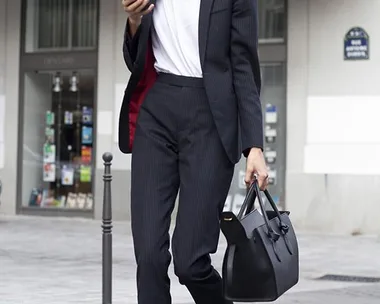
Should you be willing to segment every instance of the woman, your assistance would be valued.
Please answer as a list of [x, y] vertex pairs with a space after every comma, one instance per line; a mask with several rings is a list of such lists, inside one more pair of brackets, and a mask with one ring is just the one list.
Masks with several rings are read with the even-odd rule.
[[197, 304], [215, 304], [230, 303], [223, 298], [221, 277], [211, 264], [210, 253], [216, 252], [219, 235], [219, 220], [230, 185], [235, 165], [243, 154], [247, 157], [246, 182], [250, 186], [256, 173], [261, 189], [267, 188], [268, 175], [263, 153], [263, 133], [260, 97], [260, 70], [257, 52], [257, 4], [255, 0], [150, 0], [123, 0], [122, 4], [129, 17], [126, 26], [123, 50], [125, 62], [132, 73], [126, 90], [120, 115], [119, 130], [119, 146], [124, 153], [132, 153], [131, 209], [132, 229], [137, 265], [138, 304], [171, 304], [170, 283], [167, 272], [171, 259], [169, 251], [169, 235], [170, 217], [179, 190], [179, 203], [175, 229], [172, 241], [172, 249], [175, 272], [181, 284], [186, 286]]

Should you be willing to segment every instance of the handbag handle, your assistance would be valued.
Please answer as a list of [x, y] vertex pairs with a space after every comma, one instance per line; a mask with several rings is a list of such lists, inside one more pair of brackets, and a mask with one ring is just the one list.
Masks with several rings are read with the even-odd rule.
[[[241, 220], [243, 218], [245, 209], [247, 211], [252, 208], [254, 202], [256, 197], [256, 193], [253, 188], [252, 185], [251, 187], [247, 189], [247, 193], [237, 216], [238, 219]], [[246, 215], [251, 211], [247, 212], [244, 214]], [[247, 207], [248, 205], [249, 203], [249, 207]]]
[[[243, 217], [244, 211], [246, 210], [245, 216], [252, 211], [254, 201], [257, 196], [264, 220], [268, 231], [268, 235], [272, 240], [276, 241], [279, 239], [280, 235], [275, 232], [270, 225], [269, 222], [268, 216], [266, 212], [262, 198], [260, 194], [260, 190], [256, 179], [248, 190], [248, 192], [240, 210], [237, 217], [240, 221]], [[282, 222], [281, 215], [267, 189], [264, 192], [271, 206], [276, 214], [276, 216], [279, 220], [280, 225], [280, 229], [286, 234], [289, 229], [288, 225], [287, 225]]]
[[237, 218], [240, 220], [242, 219], [244, 212], [244, 211], [249, 203], [253, 202], [255, 197], [257, 195], [264, 220], [268, 231], [267, 233], [270, 238], [275, 241], [277, 241], [278, 240], [280, 236], [275, 232], [273, 230], [269, 223], [269, 220], [264, 208], [264, 205], [262, 199], [260, 195], [260, 190], [258, 186], [257, 180], [255, 180], [252, 185], [249, 189], [246, 197], [238, 214]]

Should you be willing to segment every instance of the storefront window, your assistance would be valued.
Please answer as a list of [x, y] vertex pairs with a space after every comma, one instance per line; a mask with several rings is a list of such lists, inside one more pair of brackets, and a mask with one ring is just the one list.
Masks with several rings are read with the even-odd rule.
[[55, 73], [43, 71], [25, 73], [24, 82], [23, 156], [22, 171], [22, 206], [41, 208], [64, 208], [93, 210], [93, 202], [94, 150], [93, 137], [94, 131], [93, 116], [95, 87], [94, 86], [95, 72], [86, 70]]
[[258, 4], [259, 10], [259, 36], [260, 42], [276, 42], [283, 41], [285, 37], [286, 20], [285, 9], [285, 0], [259, 0]]
[[98, 12], [98, 0], [26, 0], [26, 6], [25, 46], [25, 52], [52, 51], [91, 49], [96, 48], [97, 44]]

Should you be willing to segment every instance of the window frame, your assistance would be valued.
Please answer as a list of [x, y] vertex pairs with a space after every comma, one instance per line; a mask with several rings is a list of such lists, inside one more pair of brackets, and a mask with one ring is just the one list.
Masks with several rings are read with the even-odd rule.
[[[50, 47], [38, 47], [39, 31], [39, 23], [34, 21], [33, 28], [33, 35], [32, 39], [33, 45], [33, 49], [29, 51], [26, 49], [27, 41], [27, 33], [26, 29], [28, 18], [28, 0], [22, 0], [21, 11], [22, 22], [20, 30], [21, 30], [21, 50], [22, 54], [49, 53], [69, 52], [82, 51], [86, 52], [93, 51], [98, 49], [99, 27], [100, 5], [99, 0], [95, 0], [95, 5], [97, 9], [95, 19], [96, 17], [95, 28], [96, 32], [95, 37], [95, 42], [94, 46], [86, 47], [79, 47], [73, 46], [73, 4], [75, 0], [69, 0], [68, 25], [69, 23], [67, 47]], [[39, 20], [39, 11], [37, 8], [34, 12], [34, 16], [35, 20]]]
[[[284, 13], [284, 22], [283, 37], [260, 38], [260, 30], [257, 32], [259, 32], [259, 36], [258, 40], [259, 44], [285, 44], [287, 39], [287, 22], [288, 10], [287, 12], [288, 4], [288, 0], [281, 0], [283, 1]], [[259, 28], [261, 27], [265, 27], [265, 24], [261, 24], [260, 21], [260, 15], [263, 11], [260, 8], [260, 2], [262, 3], [268, 0], [258, 0], [258, 14]]]

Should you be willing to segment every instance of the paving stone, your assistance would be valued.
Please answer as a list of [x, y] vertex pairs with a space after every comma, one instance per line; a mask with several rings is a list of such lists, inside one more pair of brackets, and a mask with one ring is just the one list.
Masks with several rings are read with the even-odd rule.
[[[0, 304], [36, 304], [101, 303], [101, 228], [99, 221], [77, 219], [28, 217], [6, 217], [0, 215]], [[352, 237], [313, 234], [305, 232], [298, 232], [300, 251], [301, 275], [300, 283], [275, 303], [283, 304], [298, 303], [312, 304], [317, 303], [329, 304], [342, 303], [348, 304], [355, 303], [365, 304], [380, 303], [380, 284], [319, 281], [312, 278], [325, 274], [359, 275], [380, 277], [380, 245], [379, 238], [362, 236]], [[136, 303], [135, 264], [129, 223], [115, 221], [113, 239], [113, 304]], [[173, 304], [193, 303], [186, 289], [179, 284], [170, 266], [170, 276], [172, 281]], [[225, 239], [221, 236], [218, 253], [212, 256], [215, 266], [220, 270], [224, 250], [226, 246]]]

